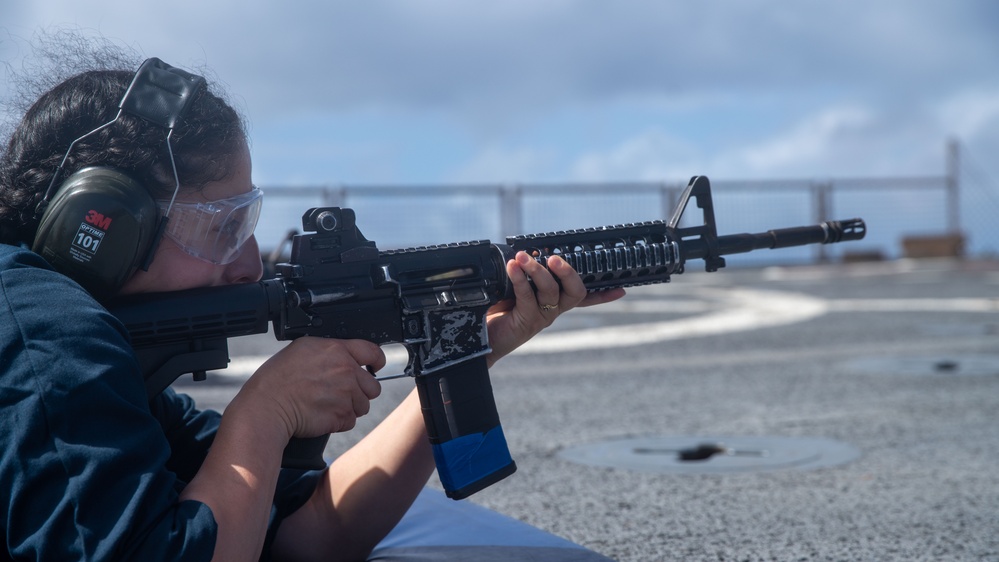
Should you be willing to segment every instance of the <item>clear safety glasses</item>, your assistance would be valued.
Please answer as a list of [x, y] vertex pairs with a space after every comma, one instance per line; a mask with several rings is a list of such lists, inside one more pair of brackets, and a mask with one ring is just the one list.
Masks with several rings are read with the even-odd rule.
[[224, 265], [233, 262], [239, 256], [241, 248], [253, 233], [258, 220], [262, 202], [262, 191], [255, 187], [251, 191], [230, 198], [209, 202], [177, 202], [157, 201], [160, 208], [165, 214], [169, 208], [169, 220], [164, 233], [191, 256], [217, 264]]

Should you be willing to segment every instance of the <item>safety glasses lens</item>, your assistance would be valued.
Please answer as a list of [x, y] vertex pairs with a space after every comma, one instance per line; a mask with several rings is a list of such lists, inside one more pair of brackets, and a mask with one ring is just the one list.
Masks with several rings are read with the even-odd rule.
[[[166, 235], [192, 256], [217, 264], [229, 264], [239, 256], [241, 248], [253, 233], [258, 220], [262, 201], [262, 191], [255, 188], [249, 192], [230, 198], [216, 201], [200, 203], [175, 202], [169, 212], [169, 219], [166, 229]], [[160, 206], [165, 214], [169, 207], [169, 202], [160, 201]]]

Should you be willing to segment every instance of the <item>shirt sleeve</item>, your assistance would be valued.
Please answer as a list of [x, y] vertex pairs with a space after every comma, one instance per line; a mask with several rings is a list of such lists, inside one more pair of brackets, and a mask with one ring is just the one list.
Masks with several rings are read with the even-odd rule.
[[198, 410], [193, 399], [185, 394], [178, 394], [173, 389], [168, 387], [150, 401], [150, 407], [153, 415], [159, 422], [167, 441], [171, 447], [171, 455], [165, 467], [173, 473], [183, 482], [190, 482], [199, 469], [206, 456], [221, 422], [221, 414], [212, 410]]
[[210, 560], [218, 527], [209, 508], [200, 502], [178, 500], [184, 482], [166, 468], [171, 449], [161, 426], [149, 409], [139, 370], [121, 325], [72, 281], [45, 268], [43, 260], [23, 251], [17, 262], [0, 273], [0, 361], [0, 492], [5, 498], [2, 518], [6, 545], [12, 558], [55, 560]]
[[[190, 481], [203, 462], [222, 417], [217, 412], [210, 410], [198, 410], [193, 400], [185, 394], [178, 394], [171, 388], [167, 388], [151, 402], [152, 411], [162, 425], [173, 452], [167, 466], [183, 481]], [[283, 469], [280, 473], [270, 514], [268, 530], [260, 560], [265, 561], [270, 560], [270, 550], [282, 521], [305, 503], [315, 490], [323, 473], [319, 471], [307, 471], [292, 469]]]

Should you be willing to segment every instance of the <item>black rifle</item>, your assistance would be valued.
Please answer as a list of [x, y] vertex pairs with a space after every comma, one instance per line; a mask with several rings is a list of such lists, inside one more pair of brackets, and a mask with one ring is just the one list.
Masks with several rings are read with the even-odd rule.
[[[709, 273], [725, 266], [724, 255], [756, 250], [862, 239], [867, 231], [863, 220], [831, 221], [812, 226], [718, 237], [708, 178], [692, 178], [670, 220], [511, 237], [503, 245], [480, 241], [382, 252], [359, 232], [352, 209], [330, 207], [309, 209], [303, 216], [304, 234], [293, 237], [290, 262], [276, 265], [276, 278], [254, 283], [130, 297], [108, 307], [126, 326], [152, 398], [187, 372], [202, 380], [206, 371], [225, 368], [229, 362], [227, 338], [267, 332], [270, 323], [278, 341], [313, 336], [403, 344], [411, 354], [405, 373], [415, 378], [427, 430], [441, 481], [448, 496], [460, 500], [516, 471], [499, 420], [486, 365], [486, 355], [490, 352], [486, 324], [487, 310], [498, 301], [514, 297], [503, 265], [522, 249], [546, 266], [548, 256], [560, 255], [577, 271], [589, 291], [668, 282], [671, 275], [682, 273], [687, 260], [702, 259]], [[327, 436], [293, 441], [285, 452], [284, 467], [322, 468]], [[680, 219], [691, 198], [703, 212], [703, 225], [680, 228]]]

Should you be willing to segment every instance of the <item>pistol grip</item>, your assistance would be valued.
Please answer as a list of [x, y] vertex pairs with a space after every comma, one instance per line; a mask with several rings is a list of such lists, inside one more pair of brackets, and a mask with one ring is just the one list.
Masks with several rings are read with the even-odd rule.
[[282, 467], [309, 470], [322, 470], [327, 466], [323, 456], [330, 434], [309, 438], [292, 438], [284, 450], [282, 460]]
[[489, 378], [485, 357], [481, 356], [425, 375], [416, 376], [416, 381], [427, 432], [432, 446], [439, 477], [448, 497], [455, 499], [462, 499], [510, 475], [517, 469], [511, 457], [499, 419]]

